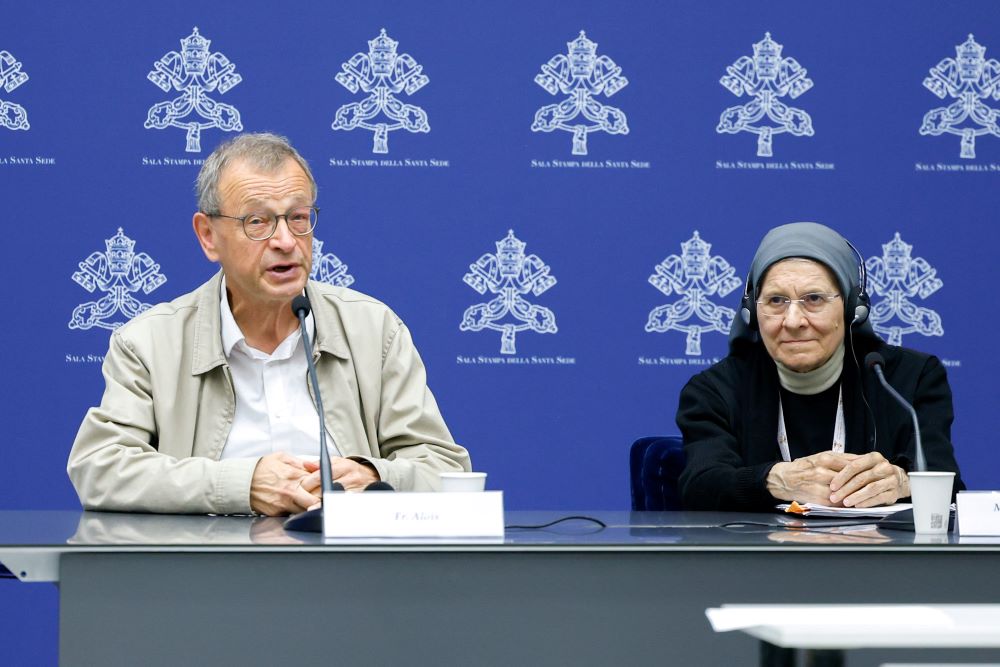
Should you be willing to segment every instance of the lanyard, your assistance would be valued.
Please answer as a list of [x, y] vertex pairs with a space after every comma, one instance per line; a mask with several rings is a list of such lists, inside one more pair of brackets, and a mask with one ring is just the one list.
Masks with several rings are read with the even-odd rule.
[[[832, 447], [832, 451], [838, 453], [843, 453], [845, 449], [845, 434], [846, 430], [843, 409], [842, 384], [838, 393], [838, 404], [836, 416]], [[779, 389], [779, 403], [778, 426], [777, 441], [783, 460], [787, 462], [791, 461], [781, 399]]]

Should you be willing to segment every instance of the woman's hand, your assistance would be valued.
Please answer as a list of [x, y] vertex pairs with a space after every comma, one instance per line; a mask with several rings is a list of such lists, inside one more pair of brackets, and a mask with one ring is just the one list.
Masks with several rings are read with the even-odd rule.
[[910, 496], [909, 479], [907, 473], [900, 468], [888, 462], [881, 453], [872, 452], [853, 459], [837, 473], [830, 483], [830, 504], [842, 504], [846, 507], [870, 507], [895, 503], [898, 499]]
[[788, 462], [774, 464], [767, 478], [767, 490], [776, 498], [783, 500], [815, 503], [832, 506], [857, 507], [869, 507], [895, 503], [898, 499], [910, 496], [908, 475], [902, 469], [889, 463], [878, 451], [862, 455], [845, 453], [823, 452]]
[[791, 501], [808, 502], [826, 505], [840, 504], [831, 501], [831, 483], [846, 466], [859, 456], [828, 451], [800, 458], [790, 462], [779, 462], [772, 467], [767, 478], [767, 489], [775, 498]]

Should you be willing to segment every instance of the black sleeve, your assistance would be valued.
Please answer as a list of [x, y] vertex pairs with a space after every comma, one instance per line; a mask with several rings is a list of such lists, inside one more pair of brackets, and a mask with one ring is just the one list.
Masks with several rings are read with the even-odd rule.
[[745, 511], [772, 511], [777, 501], [766, 491], [766, 478], [775, 461], [748, 466], [741, 451], [737, 422], [738, 407], [735, 394], [712, 378], [713, 370], [692, 377], [681, 392], [676, 420], [684, 439], [686, 464], [680, 478], [680, 492], [684, 508], [694, 510]]

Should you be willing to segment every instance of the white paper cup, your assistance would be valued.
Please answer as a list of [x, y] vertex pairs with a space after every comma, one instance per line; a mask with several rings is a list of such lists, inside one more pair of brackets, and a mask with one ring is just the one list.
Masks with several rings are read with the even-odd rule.
[[487, 473], [483, 472], [439, 472], [441, 483], [441, 490], [445, 492], [480, 492], [485, 490], [485, 484]]
[[950, 513], [951, 495], [954, 477], [954, 472], [910, 472], [909, 476], [911, 495], [913, 505], [914, 527], [916, 534], [944, 534], [948, 532]]

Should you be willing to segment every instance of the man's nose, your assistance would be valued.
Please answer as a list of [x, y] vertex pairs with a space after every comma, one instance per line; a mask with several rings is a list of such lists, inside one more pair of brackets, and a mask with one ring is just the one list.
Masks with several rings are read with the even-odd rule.
[[286, 216], [282, 215], [277, 217], [276, 226], [274, 233], [269, 239], [274, 247], [276, 247], [287, 250], [295, 245], [295, 236], [291, 231], [288, 225]]

